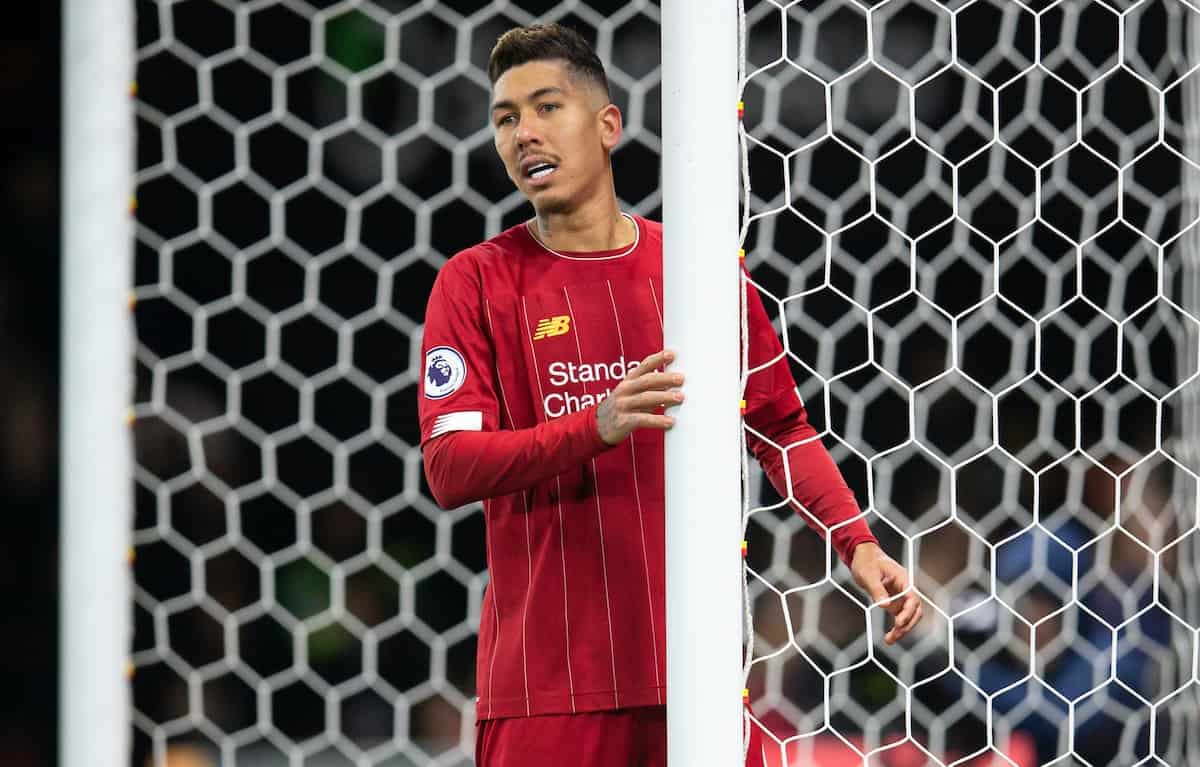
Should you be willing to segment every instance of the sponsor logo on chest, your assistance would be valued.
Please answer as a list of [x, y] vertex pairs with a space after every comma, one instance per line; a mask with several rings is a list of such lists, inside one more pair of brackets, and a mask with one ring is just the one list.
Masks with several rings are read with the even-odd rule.
[[[623, 355], [610, 362], [590, 363], [557, 360], [549, 362], [546, 372], [549, 386], [559, 389], [545, 394], [542, 405], [547, 418], [554, 418], [578, 411], [599, 403], [610, 395], [613, 387], [639, 365], [638, 361], [627, 361]], [[587, 386], [587, 393], [581, 393], [582, 385], [594, 383], [604, 385], [604, 389], [597, 392], [597, 387]]]
[[533, 340], [537, 341], [566, 334], [570, 329], [570, 317], [567, 315], [558, 315], [539, 320], [534, 332]]

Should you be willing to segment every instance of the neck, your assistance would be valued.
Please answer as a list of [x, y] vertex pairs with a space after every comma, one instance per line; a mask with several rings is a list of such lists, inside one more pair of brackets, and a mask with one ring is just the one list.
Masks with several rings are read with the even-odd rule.
[[636, 237], [636, 228], [620, 211], [614, 194], [610, 191], [606, 198], [568, 212], [538, 213], [530, 225], [536, 237], [545, 245], [554, 250], [570, 252], [583, 252], [613, 250], [630, 245]]

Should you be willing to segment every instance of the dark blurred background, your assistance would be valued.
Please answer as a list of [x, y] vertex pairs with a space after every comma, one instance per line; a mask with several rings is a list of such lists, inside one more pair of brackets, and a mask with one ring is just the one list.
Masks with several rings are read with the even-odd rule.
[[56, 433], [59, 372], [59, 305], [60, 15], [58, 2], [16, 4], [6, 9], [0, 29], [0, 103], [6, 106], [0, 124], [0, 229], [4, 234], [4, 250], [0, 265], [0, 511], [5, 519], [0, 575], [5, 590], [0, 619], [0, 675], [7, 693], [0, 695], [0, 763], [19, 767], [55, 764], [55, 721], [57, 714], [57, 577], [58, 477]]

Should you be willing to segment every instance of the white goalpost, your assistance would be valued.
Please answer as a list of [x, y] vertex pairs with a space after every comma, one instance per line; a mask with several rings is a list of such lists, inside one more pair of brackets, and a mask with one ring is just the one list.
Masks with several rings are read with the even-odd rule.
[[128, 302], [131, 288], [133, 125], [130, 87], [134, 79], [133, 4], [85, 0], [63, 2], [62, 327], [60, 547], [59, 764], [110, 767], [127, 766], [131, 731], [129, 678], [131, 577], [129, 562], [133, 456], [128, 414], [132, 392], [131, 360], [133, 347]]
[[665, 0], [662, 7], [662, 175], [664, 238], [664, 344], [678, 352], [675, 367], [685, 372], [689, 413], [682, 413], [666, 439], [666, 557], [668, 748], [670, 764], [705, 766], [736, 765], [742, 758], [742, 600], [740, 441], [739, 312], [737, 104], [738, 7], [727, 1]]

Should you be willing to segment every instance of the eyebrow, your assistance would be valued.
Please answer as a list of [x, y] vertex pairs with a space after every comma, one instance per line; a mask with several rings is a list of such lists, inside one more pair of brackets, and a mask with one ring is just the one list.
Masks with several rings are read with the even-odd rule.
[[[536, 90], [529, 94], [526, 101], [535, 101], [544, 96], [552, 94], [565, 95], [563, 90], [554, 86], [548, 86]], [[493, 112], [500, 109], [510, 109], [516, 107], [516, 102], [509, 100], [501, 100], [492, 104], [491, 109]]]

